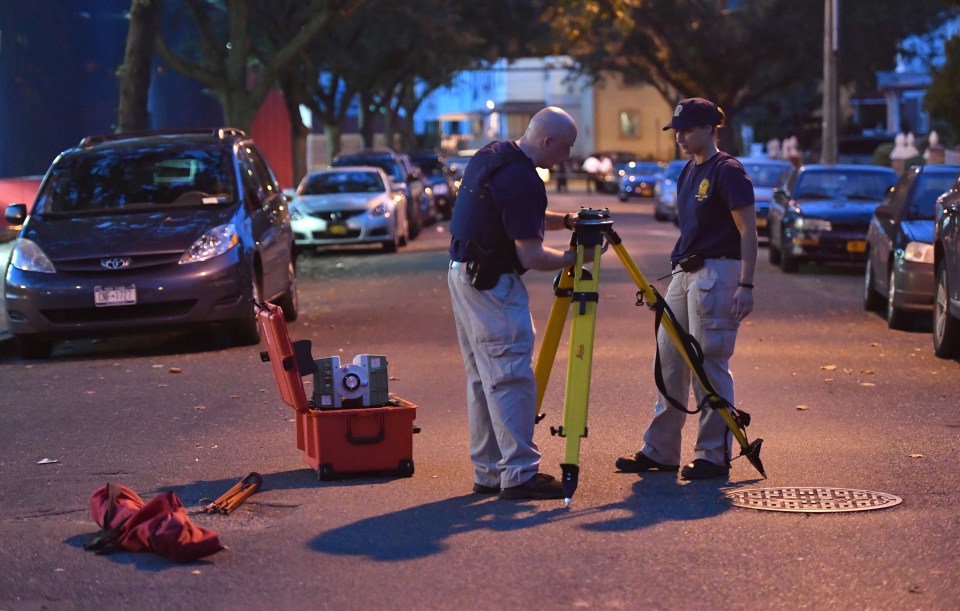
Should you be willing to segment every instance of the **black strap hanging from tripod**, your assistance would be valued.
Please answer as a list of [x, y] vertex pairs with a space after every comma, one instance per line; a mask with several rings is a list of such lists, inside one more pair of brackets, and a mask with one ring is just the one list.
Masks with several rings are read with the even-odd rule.
[[[749, 414], [737, 409], [726, 399], [719, 395], [711, 383], [703, 365], [704, 358], [702, 348], [694, 336], [685, 330], [667, 304], [665, 300], [655, 288], [650, 287], [656, 297], [656, 301], [653, 307], [655, 311], [655, 337], [657, 344], [654, 375], [657, 387], [660, 393], [672, 407], [688, 414], [696, 414], [708, 407], [715, 409], [722, 408], [730, 408], [740, 426], [745, 427], [749, 424], [750, 418]], [[663, 378], [658, 337], [662, 319], [665, 314], [670, 319], [679, 339], [687, 359], [705, 391], [705, 396], [695, 410], [690, 410], [667, 393]]]

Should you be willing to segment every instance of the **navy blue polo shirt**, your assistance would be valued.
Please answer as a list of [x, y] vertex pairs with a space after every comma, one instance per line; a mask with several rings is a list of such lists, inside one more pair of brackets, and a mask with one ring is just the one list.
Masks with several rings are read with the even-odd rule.
[[730, 211], [737, 208], [754, 205], [754, 192], [752, 183], [741, 164], [732, 156], [723, 152], [719, 152], [702, 164], [697, 166], [694, 159], [688, 162], [678, 178], [677, 201], [677, 212], [681, 234], [671, 254], [671, 262], [675, 265], [681, 259], [696, 252], [706, 258], [722, 258], [741, 259], [740, 246], [741, 237]]
[[503, 272], [524, 271], [517, 257], [514, 240], [544, 238], [547, 198], [545, 186], [532, 161], [511, 141], [498, 141], [486, 145], [475, 154], [466, 167], [449, 228], [451, 233], [450, 258], [455, 261], [469, 261], [475, 259], [468, 252], [467, 243], [472, 241], [485, 250], [494, 254], [503, 264]]

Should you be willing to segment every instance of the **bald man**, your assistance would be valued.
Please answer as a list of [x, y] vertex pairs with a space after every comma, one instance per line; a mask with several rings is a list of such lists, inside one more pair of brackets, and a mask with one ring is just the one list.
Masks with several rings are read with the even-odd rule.
[[499, 494], [499, 499], [559, 499], [564, 497], [559, 480], [539, 472], [540, 452], [533, 440], [537, 390], [532, 364], [534, 333], [527, 292], [520, 276], [528, 269], [557, 270], [575, 264], [575, 253], [543, 246], [544, 230], [573, 229], [573, 214], [547, 211], [546, 189], [535, 168], [549, 168], [568, 158], [578, 133], [575, 121], [561, 108], [548, 107], [535, 114], [520, 140], [492, 142], [478, 151], [466, 167], [450, 223], [451, 240], [448, 285], [467, 377], [467, 404], [475, 494]]

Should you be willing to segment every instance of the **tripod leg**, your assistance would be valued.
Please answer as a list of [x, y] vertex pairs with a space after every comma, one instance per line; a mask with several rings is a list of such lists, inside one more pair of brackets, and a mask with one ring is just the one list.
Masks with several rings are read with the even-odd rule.
[[534, 370], [537, 387], [537, 412], [536, 421], [539, 422], [543, 418], [542, 411], [542, 402], [549, 380], [567, 315], [570, 307], [574, 278], [570, 270], [561, 270], [560, 275], [555, 291], [555, 298], [553, 302]]
[[[745, 455], [760, 473], [766, 477], [759, 458], [760, 440], [750, 443], [743, 428], [739, 425], [728, 407], [719, 407], [719, 411], [726, 424], [733, 434], [741, 448], [741, 454]], [[658, 303], [658, 298], [620, 241], [616, 239], [611, 241], [614, 250], [642, 293], [644, 298], [649, 305], [654, 306]], [[669, 317], [664, 316], [660, 324], [666, 331], [693, 375], [704, 388], [712, 388], [700, 376], [696, 368], [691, 362], [687, 353], [684, 349], [680, 334]]]
[[592, 274], [585, 274], [582, 267], [584, 258], [584, 245], [578, 245], [572, 297], [572, 316], [563, 421], [560, 435], [566, 438], [564, 461], [561, 465], [565, 501], [568, 505], [578, 485], [580, 438], [587, 436], [587, 421], [593, 346], [600, 271], [601, 244], [595, 244]]

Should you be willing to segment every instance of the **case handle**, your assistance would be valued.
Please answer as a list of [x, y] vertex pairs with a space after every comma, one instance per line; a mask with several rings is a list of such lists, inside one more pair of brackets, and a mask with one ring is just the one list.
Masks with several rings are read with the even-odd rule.
[[383, 414], [379, 414], [378, 417], [379, 430], [378, 434], [371, 436], [354, 436], [352, 432], [352, 423], [355, 416], [348, 416], [346, 437], [348, 442], [355, 445], [366, 445], [379, 443], [383, 441], [385, 437], [385, 418]]

